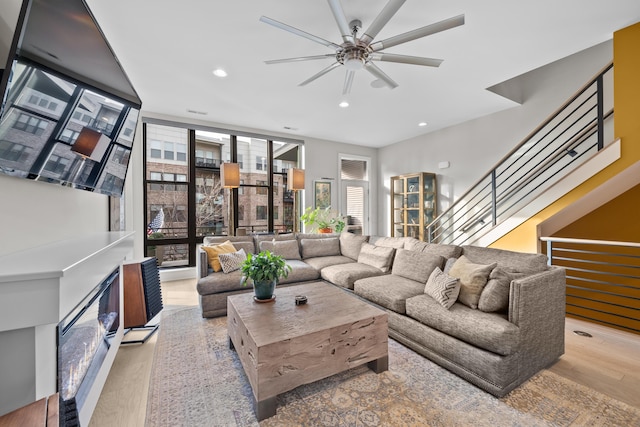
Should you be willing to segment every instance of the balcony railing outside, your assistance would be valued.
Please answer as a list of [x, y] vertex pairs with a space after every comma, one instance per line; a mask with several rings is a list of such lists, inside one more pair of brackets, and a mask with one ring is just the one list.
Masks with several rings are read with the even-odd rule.
[[567, 289], [567, 315], [634, 333], [640, 335], [640, 243], [546, 237], [542, 237], [542, 241], [546, 242], [546, 252], [550, 264], [564, 267], [566, 271]]
[[425, 239], [432, 242], [456, 244], [470, 244], [513, 215], [532, 200], [579, 166], [604, 147], [605, 131], [611, 127], [613, 119], [612, 92], [613, 64], [610, 64], [521, 142], [491, 170], [445, 211], [426, 227]]

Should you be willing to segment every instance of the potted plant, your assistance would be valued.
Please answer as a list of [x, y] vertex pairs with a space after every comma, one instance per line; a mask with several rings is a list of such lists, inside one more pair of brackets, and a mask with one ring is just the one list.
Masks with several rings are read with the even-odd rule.
[[290, 265], [286, 264], [283, 257], [265, 250], [257, 254], [248, 254], [246, 259], [242, 264], [241, 269], [243, 276], [240, 283], [245, 286], [250, 278], [253, 284], [256, 301], [270, 301], [274, 299], [274, 292], [277, 281], [281, 278], [286, 278], [292, 269]]
[[310, 227], [310, 230], [317, 230], [318, 233], [323, 233], [342, 232], [345, 226], [345, 223], [342, 216], [334, 214], [329, 205], [329, 207], [322, 209], [319, 206], [314, 209], [307, 207], [300, 219], [305, 225]]

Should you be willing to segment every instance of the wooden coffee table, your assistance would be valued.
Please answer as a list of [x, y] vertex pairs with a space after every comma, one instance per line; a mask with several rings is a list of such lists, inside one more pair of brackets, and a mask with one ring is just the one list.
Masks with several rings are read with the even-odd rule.
[[[276, 301], [269, 303], [254, 302], [253, 293], [234, 295], [227, 297], [227, 322], [230, 347], [236, 349], [254, 394], [254, 408], [259, 421], [276, 414], [276, 398], [278, 394], [366, 363], [377, 374], [388, 369], [388, 332], [387, 313], [332, 285], [322, 282], [304, 284], [276, 289]], [[308, 299], [307, 304], [295, 306], [295, 295], [305, 295]]]

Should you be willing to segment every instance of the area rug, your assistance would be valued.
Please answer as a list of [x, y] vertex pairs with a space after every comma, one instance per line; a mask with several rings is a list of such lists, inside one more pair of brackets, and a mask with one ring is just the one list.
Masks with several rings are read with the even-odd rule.
[[640, 426], [640, 410], [565, 379], [549, 371], [543, 371], [502, 399], [497, 399], [393, 340], [389, 340], [389, 371], [377, 374], [362, 366], [280, 395], [277, 400], [277, 415], [258, 423], [253, 412], [251, 389], [235, 351], [229, 349], [226, 328], [226, 318], [203, 319], [197, 306], [163, 313], [153, 361], [146, 417], [146, 426], [264, 426], [471, 426]]

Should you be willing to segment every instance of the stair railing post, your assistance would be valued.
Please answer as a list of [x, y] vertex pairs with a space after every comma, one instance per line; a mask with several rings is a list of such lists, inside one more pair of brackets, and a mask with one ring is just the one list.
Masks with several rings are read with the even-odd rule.
[[493, 226], [497, 226], [497, 194], [496, 175], [496, 171], [494, 168], [491, 173], [491, 180], [492, 202], [492, 222]]
[[597, 142], [598, 152], [604, 148], [604, 93], [603, 74], [600, 74], [597, 78], [596, 82], [597, 94]]

